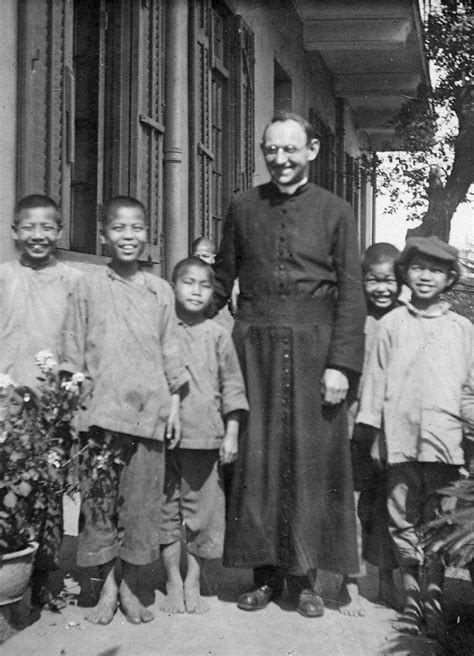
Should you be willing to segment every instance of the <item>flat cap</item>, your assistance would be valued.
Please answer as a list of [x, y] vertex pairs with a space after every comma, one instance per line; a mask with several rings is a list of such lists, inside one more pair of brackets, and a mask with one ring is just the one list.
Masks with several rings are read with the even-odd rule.
[[432, 257], [445, 262], [453, 264], [456, 269], [459, 255], [458, 249], [446, 243], [436, 236], [430, 236], [428, 237], [412, 237], [407, 239], [406, 244], [398, 260], [398, 265], [402, 265], [406, 264], [412, 254], [418, 253]]

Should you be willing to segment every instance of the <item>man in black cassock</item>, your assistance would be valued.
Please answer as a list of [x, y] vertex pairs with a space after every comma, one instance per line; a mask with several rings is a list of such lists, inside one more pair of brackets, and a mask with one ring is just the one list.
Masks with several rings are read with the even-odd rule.
[[324, 608], [316, 581], [317, 568], [345, 574], [358, 571], [352, 477], [345, 401], [350, 381], [356, 379], [362, 363], [365, 310], [355, 222], [350, 206], [342, 199], [308, 181], [309, 165], [320, 149], [312, 127], [300, 115], [281, 112], [265, 127], [261, 149], [272, 181], [235, 196], [227, 214], [222, 242], [215, 264], [217, 306], [223, 306], [230, 296], [234, 279], [239, 278], [240, 294], [233, 336], [246, 381], [250, 410], [247, 426], [240, 439], [228, 509], [224, 562], [229, 567], [253, 567], [256, 589], [239, 597], [238, 606], [246, 610], [260, 610], [281, 592], [285, 577], [291, 594], [299, 595], [297, 610], [306, 617], [322, 616]]

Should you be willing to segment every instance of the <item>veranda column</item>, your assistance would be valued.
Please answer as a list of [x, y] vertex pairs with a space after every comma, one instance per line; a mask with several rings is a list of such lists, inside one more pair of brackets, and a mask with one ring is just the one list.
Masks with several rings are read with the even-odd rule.
[[188, 0], [172, 0], [168, 6], [167, 37], [167, 63], [166, 126], [164, 152], [164, 189], [165, 197], [164, 214], [165, 236], [165, 274], [169, 280], [174, 265], [188, 254], [189, 229], [188, 156]]

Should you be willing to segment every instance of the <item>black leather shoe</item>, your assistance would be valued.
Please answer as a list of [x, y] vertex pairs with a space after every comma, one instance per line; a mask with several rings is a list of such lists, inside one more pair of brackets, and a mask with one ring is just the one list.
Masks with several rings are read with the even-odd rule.
[[253, 591], [240, 595], [237, 604], [238, 608], [249, 611], [263, 610], [268, 604], [276, 596], [276, 591], [268, 585], [263, 585]]
[[321, 617], [324, 613], [324, 603], [321, 597], [313, 591], [309, 589], [304, 589], [299, 596], [299, 601], [297, 609], [297, 612], [304, 617], [312, 618], [317, 617]]

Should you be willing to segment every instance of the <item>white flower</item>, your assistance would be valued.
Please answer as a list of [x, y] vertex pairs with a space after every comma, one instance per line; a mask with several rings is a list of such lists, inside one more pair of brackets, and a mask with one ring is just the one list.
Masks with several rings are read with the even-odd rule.
[[59, 455], [56, 451], [53, 450], [48, 453], [47, 457], [47, 461], [49, 465], [57, 469], [60, 468], [61, 464], [60, 456]]
[[15, 383], [14, 382], [8, 374], [0, 374], [0, 389], [6, 389], [10, 386], [15, 387]]
[[44, 350], [37, 353], [35, 357], [37, 363], [40, 369], [44, 373], [51, 372], [58, 364], [54, 357], [53, 353], [47, 350]]
[[85, 379], [85, 375], [81, 372], [76, 372], [78, 373], [73, 374], [72, 378], [67, 381], [63, 381], [60, 386], [67, 391], [74, 392], [76, 395], [79, 391], [79, 385], [83, 383]]
[[76, 372], [72, 377], [71, 381], [77, 385], [78, 385], [83, 383], [85, 379], [85, 375], [81, 372]]

